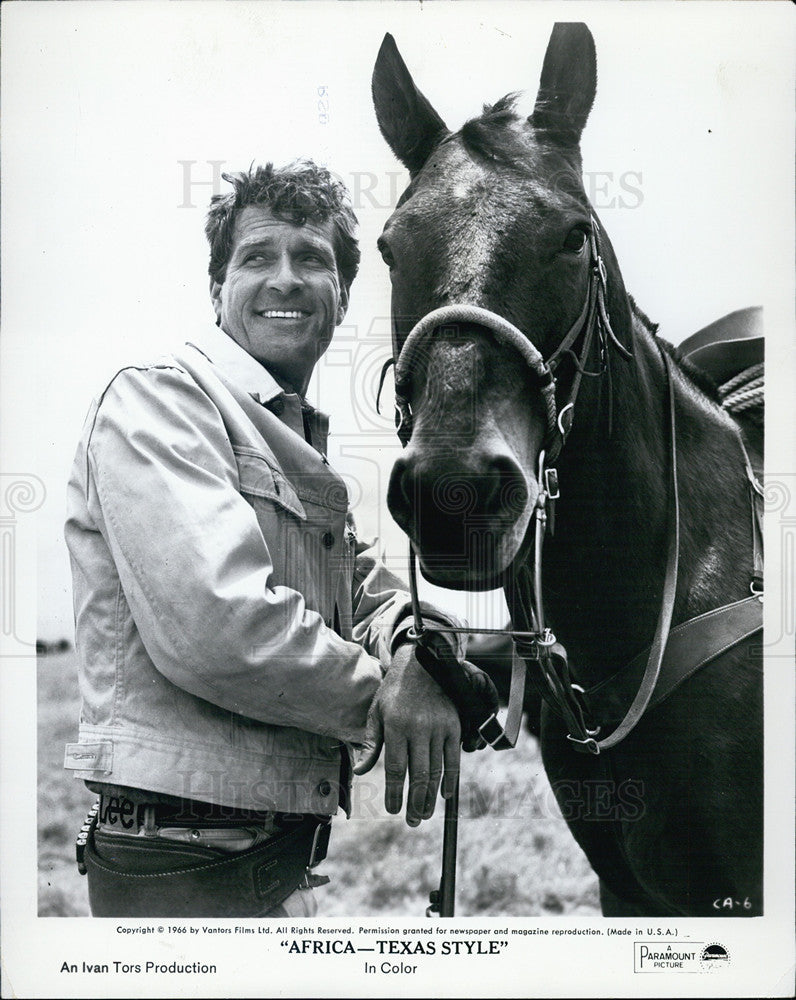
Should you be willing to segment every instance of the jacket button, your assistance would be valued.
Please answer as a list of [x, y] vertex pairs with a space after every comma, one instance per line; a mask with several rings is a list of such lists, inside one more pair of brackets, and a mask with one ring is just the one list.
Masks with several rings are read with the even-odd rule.
[[331, 783], [327, 780], [324, 780], [319, 783], [317, 790], [319, 794], [323, 797], [327, 797], [331, 793], [332, 789]]
[[322, 542], [324, 546], [328, 549], [333, 547], [335, 540], [334, 534], [328, 531], [323, 534], [322, 538]]

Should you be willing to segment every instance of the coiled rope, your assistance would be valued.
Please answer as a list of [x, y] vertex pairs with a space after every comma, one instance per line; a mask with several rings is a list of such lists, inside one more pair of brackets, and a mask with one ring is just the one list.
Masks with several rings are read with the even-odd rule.
[[724, 408], [734, 416], [742, 415], [755, 423], [762, 425], [764, 417], [764, 362], [746, 369], [719, 387], [719, 394]]

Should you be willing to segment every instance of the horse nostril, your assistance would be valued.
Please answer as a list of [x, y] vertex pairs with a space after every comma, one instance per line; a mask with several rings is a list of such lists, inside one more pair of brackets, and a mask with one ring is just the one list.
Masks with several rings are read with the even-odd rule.
[[514, 522], [523, 515], [529, 496], [528, 488], [520, 467], [512, 457], [507, 455], [476, 455], [467, 468], [447, 468], [444, 456], [438, 456], [434, 462], [420, 462], [410, 449], [394, 465], [390, 479], [387, 498], [389, 510], [398, 524], [411, 534], [424, 536], [427, 542], [440, 540], [444, 536], [457, 535], [488, 518], [494, 529], [494, 521]]
[[486, 490], [482, 502], [485, 513], [514, 520], [522, 514], [528, 501], [528, 488], [521, 469], [514, 459], [505, 454], [488, 459], [485, 480]]

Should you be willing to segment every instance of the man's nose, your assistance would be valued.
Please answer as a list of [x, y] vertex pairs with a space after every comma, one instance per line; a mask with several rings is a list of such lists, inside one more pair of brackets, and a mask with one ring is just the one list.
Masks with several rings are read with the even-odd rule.
[[274, 263], [268, 275], [268, 286], [282, 295], [286, 295], [300, 287], [302, 283], [302, 278], [289, 254], [282, 254]]

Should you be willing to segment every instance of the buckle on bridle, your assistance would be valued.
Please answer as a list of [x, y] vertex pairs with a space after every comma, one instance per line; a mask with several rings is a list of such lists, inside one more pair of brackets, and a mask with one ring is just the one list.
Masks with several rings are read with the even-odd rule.
[[[582, 698], [576, 697], [576, 701], [583, 721], [583, 728], [588, 737], [595, 737], [599, 735], [601, 728], [598, 724], [593, 730], [588, 728], [585, 723], [585, 711], [586, 707], [583, 702]], [[581, 696], [585, 695], [585, 689], [579, 684], [572, 682], [569, 687], [576, 696]]]
[[599, 275], [604, 290], [607, 289], [607, 274], [603, 259], [599, 254], [597, 257], [596, 263]]
[[556, 468], [545, 468], [544, 473], [545, 488], [547, 495], [547, 499], [552, 502], [560, 497], [560, 490], [557, 472]]
[[577, 711], [575, 718], [585, 736], [581, 739], [575, 737], [568, 732], [567, 739], [574, 744], [576, 749], [581, 752], [588, 752], [597, 756], [600, 752], [600, 748], [595, 738], [600, 732], [600, 725], [593, 729], [589, 729], [585, 720], [586, 715], [584, 703], [581, 696], [585, 694], [585, 690], [581, 685], [571, 682], [569, 686], [573, 696], [573, 701]]
[[557, 641], [556, 637], [548, 627], [541, 632], [536, 633], [529, 637], [527, 633], [523, 635], [516, 633], [510, 633], [517, 653], [522, 659], [535, 661], [539, 661], [544, 656], [544, 651], [552, 647]]
[[[496, 713], [492, 713], [492, 715], [483, 722], [478, 728], [478, 733], [490, 747], [494, 747], [497, 742], [504, 736], [504, 731], [499, 722]], [[492, 735], [487, 735], [490, 731]]]

